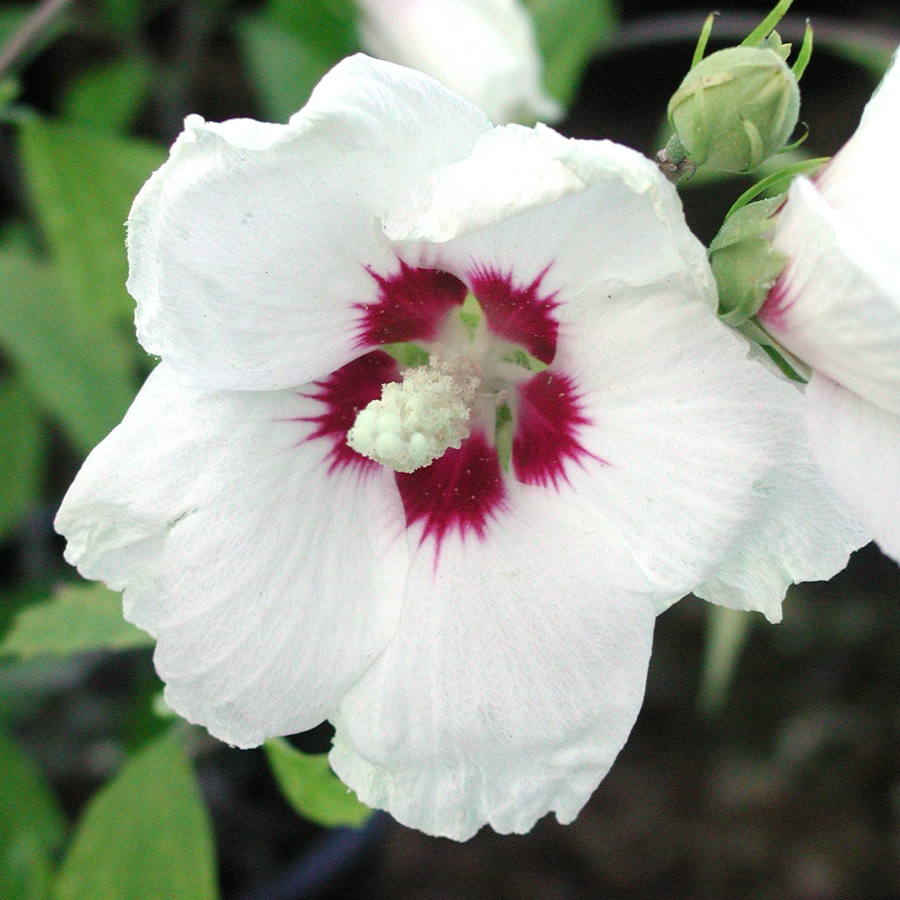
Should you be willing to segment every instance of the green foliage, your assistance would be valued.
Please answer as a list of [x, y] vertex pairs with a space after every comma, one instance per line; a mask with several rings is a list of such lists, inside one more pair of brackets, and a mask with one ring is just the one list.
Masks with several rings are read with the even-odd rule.
[[45, 446], [44, 436], [39, 417], [34, 408], [33, 402], [19, 379], [12, 375], [0, 378], [0, 495], [0, 538], [6, 537], [22, 516], [39, 501]]
[[93, 328], [60, 290], [52, 270], [21, 251], [5, 251], [0, 247], [0, 348], [16, 365], [36, 401], [59, 422], [77, 449], [87, 452], [119, 422], [134, 395], [133, 352], [128, 341], [117, 332], [100, 324]]
[[324, 53], [312, 44], [285, 29], [280, 25], [260, 16], [247, 16], [241, 20], [236, 33], [242, 53], [254, 84], [266, 119], [284, 122], [304, 105], [317, 82], [337, 60]]
[[358, 48], [356, 29], [358, 10], [355, 0], [307, 0], [301, 3], [296, 0], [269, 0], [266, 9], [268, 18], [286, 30], [305, 40], [310, 45], [316, 47], [321, 54], [336, 61], [355, 52]]
[[351, 0], [309, 0], [300, 4], [294, 0], [272, 0], [267, 6], [264, 14], [245, 16], [238, 24], [236, 34], [245, 63], [255, 86], [266, 118], [284, 122], [305, 104], [312, 90], [323, 75], [339, 61], [359, 49], [356, 31], [357, 7]]
[[134, 306], [125, 289], [127, 273], [124, 224], [137, 191], [165, 158], [165, 150], [155, 146], [32, 116], [19, 127], [19, 147], [31, 197], [59, 274], [61, 287], [70, 294], [85, 324], [98, 327], [131, 320]]
[[336, 777], [329, 766], [327, 754], [305, 754], [295, 749], [284, 739], [271, 739], [264, 744], [270, 765], [280, 788], [287, 799], [299, 814], [316, 823], [326, 827], [346, 826], [359, 827], [371, 816], [372, 811], [358, 800], [355, 794]]
[[147, 14], [148, 8], [152, 5], [145, 0], [98, 0], [97, 9], [104, 24], [114, 33], [124, 35], [129, 35], [135, 32]]
[[0, 857], [0, 896], [6, 900], [42, 900], [48, 896], [53, 872], [53, 856], [64, 838], [65, 820], [42, 773], [31, 761], [0, 732]]
[[64, 100], [63, 111], [66, 118], [80, 125], [118, 132], [126, 130], [134, 121], [148, 97], [151, 85], [152, 72], [149, 66], [139, 58], [128, 58], [91, 69], [74, 82]]
[[609, 0], [524, 0], [535, 22], [538, 41], [545, 65], [545, 86], [548, 92], [566, 106], [571, 103], [582, 73], [592, 54], [601, 46], [610, 40], [619, 21], [615, 4]]
[[152, 637], [123, 619], [120, 595], [99, 584], [66, 586], [53, 598], [26, 608], [17, 615], [8, 633], [0, 645], [0, 654], [12, 656], [23, 662], [42, 655], [69, 655], [97, 649], [114, 650], [152, 646], [154, 642]]
[[66, 857], [53, 896], [57, 900], [213, 900], [218, 896], [211, 825], [191, 769], [175, 739], [168, 734], [132, 758], [112, 781], [93, 797], [82, 817]]
[[17, 79], [10, 77], [5, 77], [0, 80], [0, 112], [13, 101], [15, 100], [20, 91], [21, 87]]

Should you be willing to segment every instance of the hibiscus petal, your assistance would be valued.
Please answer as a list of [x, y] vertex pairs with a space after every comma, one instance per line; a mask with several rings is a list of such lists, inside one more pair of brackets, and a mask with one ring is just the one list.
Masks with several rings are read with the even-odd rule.
[[561, 117], [563, 111], [560, 105], [541, 90], [542, 62], [529, 13], [519, 0], [361, 0], [361, 35], [364, 45], [378, 56], [426, 72], [486, 112], [493, 122], [503, 123], [520, 118], [553, 120]]
[[551, 497], [545, 489], [506, 481], [506, 501], [477, 533], [444, 532], [438, 543], [421, 522], [410, 528], [411, 564], [400, 628], [385, 652], [346, 697], [339, 710], [331, 762], [337, 773], [367, 804], [385, 808], [401, 822], [433, 834], [464, 840], [486, 823], [502, 833], [527, 831], [541, 815], [554, 810], [561, 822], [571, 821], [607, 772], [632, 727], [642, 699], [655, 617], [655, 602], [613, 529], [579, 507], [569, 490]]
[[589, 424], [575, 429], [573, 437], [585, 452], [564, 469], [580, 499], [600, 515], [618, 523], [622, 536], [653, 583], [733, 607], [763, 611], [771, 620], [780, 620], [782, 600], [790, 583], [829, 577], [845, 566], [850, 552], [868, 539], [851, 521], [825, 484], [812, 461], [802, 419], [803, 399], [800, 391], [746, 358], [746, 349], [711, 316], [703, 305], [673, 284], [667, 302], [665, 288], [644, 299], [619, 297], [614, 304], [574, 304], [568, 312], [593, 338], [582, 342], [561, 340], [557, 365], [577, 384], [581, 413]]
[[165, 164], [137, 196], [129, 221], [130, 292], [137, 298], [137, 333], [142, 345], [203, 387], [233, 389], [271, 389], [299, 385], [326, 375], [357, 355], [360, 307], [379, 299], [379, 277], [392, 277], [399, 264], [379, 229], [379, 216], [427, 172], [467, 156], [477, 137], [491, 126], [479, 111], [426, 76], [358, 55], [340, 64], [320, 82], [306, 107], [286, 125], [266, 125], [242, 119], [214, 125], [192, 115]]
[[854, 135], [816, 178], [816, 186], [832, 207], [851, 220], [853, 227], [867, 233], [868, 239], [884, 246], [896, 246], [896, 211], [900, 205], [900, 180], [894, 173], [896, 166], [897, 119], [900, 114], [900, 67], [897, 51], [883, 80], [865, 108], [860, 124]]
[[[547, 371], [559, 399], [543, 418], [535, 402], [553, 397], [548, 385], [534, 383], [519, 390], [522, 417], [513, 450], [513, 471], [529, 483], [572, 484], [581, 502], [606, 521], [615, 522], [634, 559], [656, 590], [680, 596], [696, 588], [711, 600], [780, 618], [780, 603], [790, 582], [828, 576], [843, 568], [851, 551], [867, 540], [830, 492], [811, 460], [803, 423], [802, 394], [747, 358], [747, 344], [715, 320], [716, 290], [704, 249], [687, 229], [678, 195], [653, 164], [634, 152], [610, 143], [567, 140], [546, 129], [508, 127], [478, 140], [471, 158], [430, 175], [386, 220], [386, 230], [409, 261], [453, 272], [479, 295], [487, 266], [506, 286], [517, 315], [504, 318], [499, 333], [552, 364]], [[564, 406], [568, 428], [553, 429]], [[527, 193], [514, 188], [519, 179], [530, 186]], [[484, 313], [491, 325], [492, 294]]]
[[797, 179], [792, 185], [787, 203], [780, 216], [776, 244], [792, 260], [758, 316], [775, 338], [809, 366], [895, 414], [900, 410], [900, 257], [883, 253], [869, 239], [869, 234], [835, 213], [808, 179]]
[[260, 393], [209, 392], [185, 386], [164, 363], [153, 372], [122, 424], [92, 452], [63, 502], [55, 527], [68, 538], [66, 557], [87, 578], [103, 580], [115, 590], [125, 589], [125, 616], [157, 637], [156, 666], [167, 685], [166, 700], [181, 714], [229, 743], [251, 747], [270, 735], [290, 733], [316, 725], [331, 713], [347, 688], [384, 648], [396, 626], [407, 559], [403, 511], [392, 473], [378, 467], [334, 467], [331, 435], [306, 440], [322, 427], [323, 403], [294, 392]]
[[815, 459], [839, 496], [853, 508], [884, 552], [900, 563], [900, 417], [889, 413], [824, 377], [815, 373], [807, 389], [807, 420]]
[[653, 163], [634, 151], [608, 141], [572, 141], [541, 125], [532, 130], [516, 126], [497, 128], [478, 139], [469, 158], [427, 175], [385, 217], [385, 232], [414, 264], [446, 269], [470, 284], [484, 265], [500, 273], [510, 272], [522, 288], [538, 281], [545, 297], [564, 287], [574, 294], [603, 285], [646, 285], [664, 281], [675, 273], [688, 276], [694, 288], [714, 310], [718, 299], [704, 248], [686, 228], [678, 194]]

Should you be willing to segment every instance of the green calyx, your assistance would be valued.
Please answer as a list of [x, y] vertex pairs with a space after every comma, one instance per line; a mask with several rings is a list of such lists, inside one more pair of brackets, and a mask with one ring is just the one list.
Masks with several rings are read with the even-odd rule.
[[799, 118], [799, 81], [811, 57], [813, 42], [812, 30], [808, 23], [802, 45], [792, 68], [787, 65], [792, 45], [783, 43], [774, 29], [791, 5], [792, 0], [779, 0], [776, 6], [739, 46], [718, 51], [704, 58], [716, 14], [708, 16], [693, 57], [691, 69], [668, 104], [668, 116], [675, 134], [669, 144], [658, 156], [660, 167], [673, 182], [704, 164], [715, 170], [740, 174], [752, 171], [770, 157], [784, 150]]
[[759, 347], [787, 379], [803, 383], [809, 380], [809, 370], [775, 341], [755, 318], [789, 259], [774, 247], [772, 240], [776, 215], [786, 200], [783, 195], [746, 204], [732, 211], [707, 252], [719, 292], [719, 317], [726, 324], [734, 328]]
[[784, 202], [784, 195], [747, 204], [734, 212], [727, 220], [709, 248], [708, 254], [719, 292], [719, 315], [727, 324], [738, 327], [758, 312], [787, 262], [787, 258], [776, 250], [771, 239], [775, 224], [774, 217]]
[[799, 90], [795, 76], [785, 62], [784, 47], [774, 34], [764, 45], [734, 47], [716, 52], [702, 60], [689, 72], [669, 102], [668, 113], [673, 129], [693, 162], [698, 165], [705, 164], [716, 170], [737, 173], [749, 172], [783, 148], [797, 124], [799, 113]]

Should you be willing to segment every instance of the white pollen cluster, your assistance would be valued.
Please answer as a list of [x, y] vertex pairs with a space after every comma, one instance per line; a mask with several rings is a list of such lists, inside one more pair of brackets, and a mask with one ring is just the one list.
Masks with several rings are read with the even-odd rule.
[[356, 452], [398, 472], [409, 473], [428, 465], [451, 448], [458, 448], [471, 431], [471, 409], [480, 382], [475, 364], [458, 358], [446, 362], [433, 354], [428, 365], [409, 369], [402, 373], [402, 381], [388, 383], [383, 386], [381, 399], [372, 401], [358, 413], [353, 426], [347, 434], [347, 443]]

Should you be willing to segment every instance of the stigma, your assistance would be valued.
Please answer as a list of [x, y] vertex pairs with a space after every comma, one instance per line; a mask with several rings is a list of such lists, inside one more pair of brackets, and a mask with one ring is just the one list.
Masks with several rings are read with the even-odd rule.
[[397, 472], [409, 473], [428, 465], [450, 449], [458, 449], [471, 432], [473, 406], [481, 382], [479, 365], [470, 359], [458, 356], [445, 359], [437, 354], [432, 354], [427, 365], [408, 369], [401, 373], [402, 382], [389, 382], [383, 386], [381, 398], [371, 402], [357, 414], [354, 424], [347, 434], [347, 443], [356, 452]]

